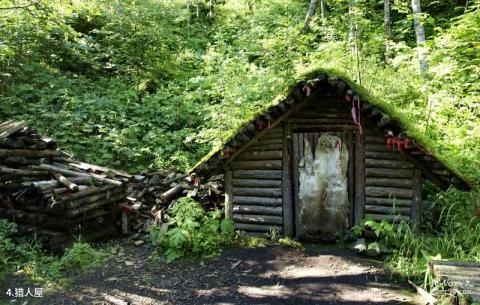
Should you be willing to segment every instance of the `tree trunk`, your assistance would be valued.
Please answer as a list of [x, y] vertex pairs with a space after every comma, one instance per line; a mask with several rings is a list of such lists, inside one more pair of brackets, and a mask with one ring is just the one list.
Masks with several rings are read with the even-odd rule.
[[310, 22], [313, 17], [314, 16], [317, 5], [317, 0], [311, 0], [310, 3], [305, 20], [304, 29], [303, 28], [303, 33], [305, 33], [307, 32], [309, 28]]
[[390, 0], [384, 0], [384, 24], [385, 36], [387, 40], [390, 40], [392, 37], [391, 23], [390, 10]]
[[390, 0], [384, 0], [384, 21], [385, 41], [385, 58], [386, 62], [389, 59], [390, 55], [390, 46], [392, 38], [391, 21], [391, 5]]
[[327, 0], [320, 0], [321, 17], [322, 23], [324, 25], [326, 21], [326, 10], [325, 1]]
[[420, 20], [421, 16], [421, 4], [420, 0], [412, 0], [412, 10], [413, 14], [414, 26], [416, 37], [418, 57], [419, 57], [420, 69], [422, 75], [426, 75], [428, 71], [428, 63], [426, 57], [425, 41], [426, 41], [425, 37], [424, 28]]

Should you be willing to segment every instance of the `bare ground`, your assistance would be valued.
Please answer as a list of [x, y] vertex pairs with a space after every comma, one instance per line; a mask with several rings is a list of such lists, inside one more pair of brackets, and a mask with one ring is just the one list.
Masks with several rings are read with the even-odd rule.
[[339, 304], [343, 305], [372, 304], [419, 304], [414, 295], [405, 284], [398, 283], [381, 268], [378, 262], [357, 256], [350, 251], [330, 246], [320, 245], [312, 245], [301, 251], [280, 246], [271, 246], [263, 248], [235, 248], [226, 250], [218, 257], [199, 261], [185, 260], [168, 264], [150, 262], [148, 258], [150, 251], [147, 246], [141, 247], [125, 247], [123, 251], [103, 267], [73, 277], [73, 283], [66, 290], [47, 293], [45, 297], [33, 299], [29, 303], [49, 305], [81, 305], [86, 304], [107, 305], [193, 304], [290, 304], [294, 305], [311, 304]]

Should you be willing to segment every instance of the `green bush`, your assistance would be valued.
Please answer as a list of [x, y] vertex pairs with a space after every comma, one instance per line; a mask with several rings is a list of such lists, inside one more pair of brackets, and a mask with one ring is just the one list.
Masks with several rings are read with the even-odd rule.
[[54, 285], [58, 284], [62, 276], [73, 272], [84, 271], [101, 265], [110, 257], [110, 253], [109, 249], [95, 248], [89, 244], [79, 240], [69, 247], [61, 257], [49, 254], [43, 250], [35, 240], [34, 235], [30, 240], [25, 237], [20, 238], [16, 236], [17, 230], [17, 225], [4, 219], [0, 219], [0, 274], [4, 276], [9, 273], [17, 273], [22, 274], [33, 280], [42, 282], [48, 285]]
[[97, 267], [101, 265], [110, 257], [109, 253], [93, 248], [89, 243], [78, 241], [68, 248], [62, 257], [60, 261], [62, 270], [67, 271], [84, 271], [91, 268]]
[[234, 224], [232, 220], [228, 219], [221, 220], [222, 210], [216, 210], [207, 212], [202, 208], [200, 204], [189, 198], [184, 197], [179, 200], [170, 211], [171, 218], [168, 222], [168, 229], [157, 226], [152, 226], [150, 231], [152, 243], [156, 250], [156, 254], [163, 253], [169, 262], [182, 257], [188, 256], [207, 257], [217, 254], [221, 246], [225, 244], [230, 243], [234, 235]]

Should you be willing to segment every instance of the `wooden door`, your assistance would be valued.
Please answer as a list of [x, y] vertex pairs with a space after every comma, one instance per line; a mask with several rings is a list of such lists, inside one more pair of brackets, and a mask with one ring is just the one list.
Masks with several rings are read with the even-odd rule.
[[293, 173], [296, 238], [315, 241], [328, 240], [333, 240], [352, 223], [354, 165], [353, 144], [353, 131], [343, 131], [341, 132], [296, 132], [292, 134], [293, 161]]

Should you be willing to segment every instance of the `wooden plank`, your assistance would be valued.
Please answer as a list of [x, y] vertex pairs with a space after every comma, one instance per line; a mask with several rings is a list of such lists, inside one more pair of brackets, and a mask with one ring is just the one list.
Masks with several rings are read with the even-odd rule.
[[347, 134], [347, 143], [349, 155], [348, 172], [348, 185], [349, 207], [349, 226], [354, 226], [354, 216], [355, 210], [354, 212], [355, 192], [354, 193], [355, 185], [355, 163], [354, 140], [354, 134], [350, 130]]
[[281, 198], [282, 196], [282, 189], [280, 188], [247, 188], [235, 187], [234, 185], [233, 190], [233, 195], [236, 196], [247, 196], [264, 197], [268, 197]]
[[264, 138], [259, 139], [257, 143], [255, 143], [255, 146], [270, 145], [278, 144], [282, 144], [283, 142], [283, 140], [280, 136], [279, 138], [269, 139], [262, 139]]
[[391, 160], [405, 161], [405, 158], [404, 158], [402, 153], [394, 152], [376, 152], [366, 151], [365, 153], [365, 157], [370, 159], [374, 159]]
[[365, 178], [366, 174], [365, 163], [365, 159], [364, 155], [365, 149], [364, 134], [360, 134], [360, 132], [356, 132], [355, 155], [355, 193], [355, 197], [354, 220], [356, 225], [361, 223], [361, 221], [364, 217], [365, 203]]
[[411, 169], [397, 169], [391, 170], [393, 169], [372, 168], [366, 168], [365, 171], [365, 176], [368, 177], [392, 178], [412, 178], [413, 176], [413, 170]]
[[294, 232], [293, 231], [293, 203], [292, 182], [292, 178], [291, 174], [292, 168], [291, 164], [292, 158], [292, 141], [291, 124], [285, 123], [283, 131], [283, 155], [282, 178], [282, 188], [283, 192], [282, 196], [283, 202], [283, 229], [284, 235], [289, 237], [293, 237]]
[[408, 188], [412, 188], [413, 184], [413, 179], [397, 178], [383, 178], [367, 177], [365, 183], [366, 186], [372, 186], [391, 187]]
[[385, 144], [375, 144], [367, 143], [365, 147], [365, 151], [378, 152], [392, 152], [392, 150], [387, 148], [387, 145]]
[[282, 144], [270, 144], [268, 145], [253, 145], [246, 149], [245, 150], [246, 152], [253, 151], [281, 151], [283, 146]]
[[[305, 99], [301, 102], [297, 103], [291, 108], [286, 111], [271, 123], [269, 128], [264, 129], [256, 134], [254, 137], [233, 153], [231, 157], [226, 161], [226, 165], [227, 165], [246, 149], [253, 144], [257, 142], [259, 138], [266, 134], [267, 132], [275, 127], [280, 123], [286, 118], [299, 109], [305, 105], [309, 101], [317, 95], [314, 95]], [[283, 144], [284, 143], [280, 144], [280, 149], [282, 148]]]
[[298, 133], [292, 133], [292, 166], [293, 188], [293, 196], [294, 200], [293, 205], [294, 214], [293, 218], [294, 224], [294, 234], [299, 231], [298, 229], [299, 223], [298, 219], [299, 209], [299, 176], [298, 167], [300, 159], [300, 154], [303, 154], [303, 150], [300, 150], [300, 143], [303, 142], [303, 137]]
[[282, 225], [283, 222], [282, 217], [276, 216], [256, 215], [238, 214], [234, 213], [233, 218], [236, 221], [243, 223], [265, 224], [276, 225]]
[[272, 230], [274, 230], [278, 232], [282, 232], [282, 230], [280, 226], [270, 225], [243, 223], [236, 223], [235, 226], [236, 229], [245, 231], [250, 232], [269, 232]]
[[411, 220], [409, 216], [399, 215], [387, 215], [377, 214], [373, 214], [367, 213], [369, 214], [365, 214], [365, 219], [370, 219], [379, 221], [384, 220], [386, 220], [392, 222], [398, 222], [402, 220], [407, 221]]
[[368, 186], [366, 187], [365, 188], [365, 192], [366, 196], [371, 197], [379, 197], [383, 198], [387, 197], [392, 197], [404, 199], [411, 199], [413, 196], [413, 190], [411, 189], [407, 189], [388, 187], [376, 187]]
[[232, 218], [233, 216], [233, 208], [234, 204], [233, 193], [233, 171], [227, 168], [225, 172], [224, 178], [225, 190], [225, 218]]
[[233, 185], [236, 187], [251, 187], [264, 188], [262, 187], [271, 188], [281, 188], [282, 186], [282, 181], [278, 180], [255, 179], [233, 179]]
[[415, 169], [414, 173], [413, 182], [413, 193], [411, 213], [411, 218], [413, 227], [418, 230], [421, 224], [422, 201], [422, 173], [420, 169]]
[[412, 163], [404, 161], [393, 160], [389, 160], [375, 159], [367, 158], [366, 157], [365, 162], [366, 167], [375, 168], [379, 168], [400, 169], [410, 169], [414, 167]]
[[43, 158], [60, 157], [63, 153], [59, 150], [39, 150], [17, 149], [0, 149], [0, 158], [4, 158], [13, 156], [15, 157], [36, 158]]
[[386, 145], [386, 142], [384, 138], [382, 137], [377, 136], [373, 135], [366, 135], [365, 138], [365, 142], [368, 144], [381, 144]]
[[231, 162], [230, 167], [234, 170], [242, 169], [243, 170], [251, 169], [254, 170], [281, 170], [282, 168], [282, 160], [264, 160], [260, 161], [235, 161]]
[[235, 170], [233, 174], [234, 179], [235, 178], [246, 179], [276, 179], [281, 180], [282, 176], [282, 171], [280, 170]]
[[278, 206], [282, 206], [282, 198], [259, 197], [251, 196], [234, 196], [233, 198], [235, 206], [236, 205], [253, 205], [272, 206], [274, 207]]
[[349, 118], [348, 119], [342, 118], [297, 118], [293, 117], [291, 118], [286, 119], [286, 122], [296, 124], [296, 123], [307, 124], [332, 125], [354, 125], [353, 119]]
[[342, 112], [336, 112], [314, 111], [308, 110], [306, 111], [300, 112], [293, 114], [289, 117], [292, 118], [302, 118], [313, 119], [317, 118], [324, 119], [340, 119], [344, 121], [347, 120], [353, 121], [352, 117], [350, 113], [341, 111]]
[[381, 206], [373, 205], [368, 205], [368, 203], [365, 207], [365, 213], [382, 214], [386, 215], [390, 214], [394, 214], [405, 215], [409, 216], [411, 212], [409, 207], [394, 207], [396, 208], [390, 207]]
[[366, 198], [366, 204], [373, 205], [393, 206], [393, 205], [401, 207], [410, 207], [412, 203], [411, 199], [407, 199], [387, 198], [368, 197], [368, 195]]
[[240, 161], [261, 160], [282, 160], [282, 152], [283, 151], [280, 150], [276, 151], [247, 151], [239, 155], [235, 161]]
[[248, 214], [259, 215], [278, 216], [282, 216], [282, 207], [273, 207], [263, 206], [243, 205], [235, 205], [233, 209], [234, 214]]

